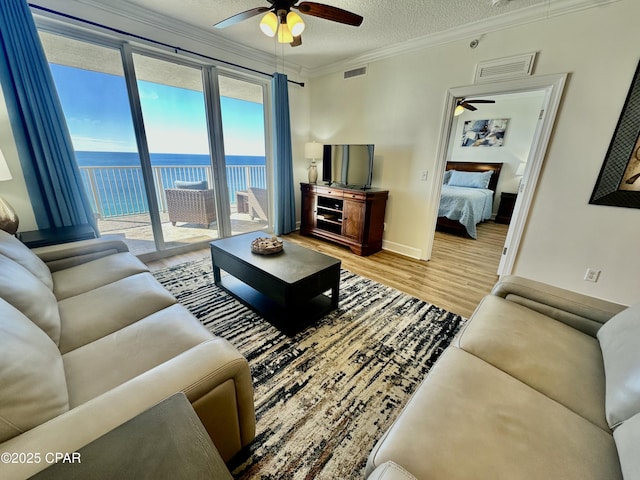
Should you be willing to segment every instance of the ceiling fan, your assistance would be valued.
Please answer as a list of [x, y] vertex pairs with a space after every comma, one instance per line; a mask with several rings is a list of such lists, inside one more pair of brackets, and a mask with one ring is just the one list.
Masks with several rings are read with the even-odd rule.
[[303, 14], [317, 17], [344, 24], [355, 26], [360, 26], [364, 18], [354, 13], [335, 7], [318, 3], [302, 1], [298, 5], [298, 0], [266, 0], [272, 6], [257, 7], [234, 15], [215, 24], [215, 28], [222, 29], [266, 12], [260, 23], [261, 30], [268, 36], [272, 37], [276, 35], [279, 43], [289, 43], [294, 47], [302, 44], [301, 35], [305, 27], [304, 21], [292, 8]]
[[465, 109], [471, 111], [475, 111], [478, 109], [472, 103], [479, 103], [490, 104], [495, 103], [495, 100], [488, 100], [480, 99], [466, 100], [465, 98], [461, 98], [456, 100], [456, 107], [454, 111], [455, 116], [459, 115], [463, 113]]

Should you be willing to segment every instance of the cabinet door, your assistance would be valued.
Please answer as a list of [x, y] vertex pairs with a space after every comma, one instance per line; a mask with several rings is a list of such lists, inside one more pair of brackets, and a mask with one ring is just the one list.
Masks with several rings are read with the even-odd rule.
[[316, 207], [317, 197], [315, 193], [311, 192], [303, 192], [302, 199], [301, 222], [301, 232], [308, 232], [312, 231], [315, 227], [316, 223]]
[[364, 201], [349, 200], [345, 199], [343, 206], [343, 218], [342, 235], [350, 239], [360, 242], [363, 236], [365, 204]]

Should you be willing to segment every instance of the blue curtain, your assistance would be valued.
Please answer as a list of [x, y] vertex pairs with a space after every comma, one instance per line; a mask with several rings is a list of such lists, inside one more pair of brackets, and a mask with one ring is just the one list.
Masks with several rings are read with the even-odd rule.
[[275, 73], [271, 81], [274, 136], [275, 170], [274, 188], [275, 192], [275, 212], [274, 231], [276, 235], [286, 234], [295, 230], [295, 221], [296, 215], [294, 191], [290, 120], [287, 75]]
[[70, 137], [48, 64], [41, 45], [31, 12], [25, 0], [1, 0], [0, 5], [0, 78], [30, 199], [39, 228], [59, 227], [89, 224], [97, 231], [95, 218], [83, 186]]

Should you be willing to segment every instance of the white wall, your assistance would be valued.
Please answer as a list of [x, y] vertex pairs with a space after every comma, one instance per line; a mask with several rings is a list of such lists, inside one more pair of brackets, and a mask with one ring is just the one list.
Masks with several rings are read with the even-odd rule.
[[[588, 201], [602, 164], [638, 61], [635, 21], [640, 14], [640, 1], [623, 0], [614, 3], [484, 35], [476, 49], [470, 49], [466, 40], [396, 56], [370, 64], [367, 76], [343, 82], [340, 71], [311, 81], [311, 132], [319, 141], [375, 143], [378, 158], [373, 185], [391, 190], [386, 219], [385, 248], [419, 256], [433, 218], [434, 205], [427, 205], [427, 191], [435, 185], [433, 171], [446, 91], [450, 88], [471, 84], [476, 62], [534, 51], [539, 51], [535, 74], [570, 73], [565, 92], [516, 263], [514, 273], [563, 287], [627, 304], [638, 301], [640, 289], [640, 257], [631, 254], [640, 235], [640, 210], [589, 205]], [[587, 266], [603, 270], [598, 283], [586, 283], [583, 278]], [[430, 170], [428, 182], [419, 182], [420, 170]]]

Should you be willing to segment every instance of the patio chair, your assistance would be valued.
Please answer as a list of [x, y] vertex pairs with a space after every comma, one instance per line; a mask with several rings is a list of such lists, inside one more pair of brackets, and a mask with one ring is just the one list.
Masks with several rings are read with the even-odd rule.
[[216, 213], [213, 189], [208, 189], [206, 181], [200, 182], [185, 182], [175, 181], [175, 188], [166, 189], [165, 191], [169, 220], [174, 227], [178, 221], [183, 222], [203, 225], [207, 226], [212, 222], [216, 220]]
[[248, 199], [249, 213], [253, 219], [257, 217], [262, 220], [268, 221], [268, 210], [267, 191], [266, 189], [249, 187], [248, 190]]

